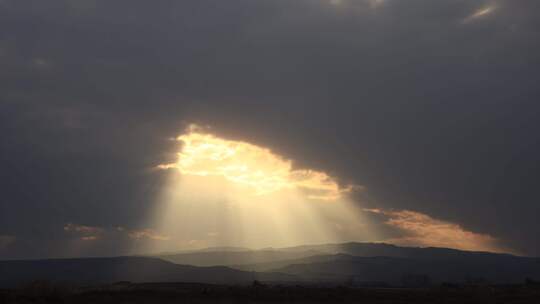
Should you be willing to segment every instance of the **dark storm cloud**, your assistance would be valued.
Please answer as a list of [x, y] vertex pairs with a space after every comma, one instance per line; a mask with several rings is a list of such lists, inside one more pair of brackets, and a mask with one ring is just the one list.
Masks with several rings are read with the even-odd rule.
[[[220, 1], [14, 1], [0, 1], [0, 130], [2, 200], [0, 204], [0, 234], [22, 244], [24, 252], [13, 249], [9, 256], [27, 256], [28, 249], [50, 240], [50, 249], [40, 248], [40, 255], [59, 255], [58, 244], [67, 237], [62, 230], [66, 223], [100, 227], [123, 226], [139, 230], [164, 179], [163, 172], [148, 170], [158, 164], [171, 162], [178, 145], [167, 139], [178, 134], [188, 123], [210, 124], [219, 134], [260, 144], [294, 160], [297, 166], [322, 169], [341, 178], [344, 183], [362, 184], [368, 189], [363, 206], [413, 210], [459, 224], [469, 230], [499, 237], [510, 247], [528, 254], [540, 254], [537, 181], [540, 177], [539, 68], [540, 40], [537, 1], [380, 1], [343, 1], [338, 5], [316, 0]], [[111, 245], [100, 252], [107, 254], [122, 252]], [[475, 13], [492, 6], [490, 13], [472, 19]]]

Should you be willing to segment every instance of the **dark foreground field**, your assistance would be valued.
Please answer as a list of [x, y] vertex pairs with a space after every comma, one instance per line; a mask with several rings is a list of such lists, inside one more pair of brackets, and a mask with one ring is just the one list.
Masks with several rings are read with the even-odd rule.
[[505, 286], [445, 286], [426, 289], [374, 288], [284, 286], [272, 286], [256, 285], [248, 287], [181, 283], [163, 283], [140, 284], [120, 283], [99, 287], [73, 288], [45, 283], [35, 283], [18, 289], [9, 289], [0, 290], [0, 303], [138, 303], [528, 303], [540, 303], [540, 289], [536, 286], [523, 285]]

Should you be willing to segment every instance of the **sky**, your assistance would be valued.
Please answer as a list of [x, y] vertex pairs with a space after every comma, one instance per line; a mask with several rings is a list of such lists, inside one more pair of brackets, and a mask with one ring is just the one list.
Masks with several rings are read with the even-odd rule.
[[181, 250], [218, 245], [265, 247], [332, 241], [377, 241], [409, 246], [435, 246], [540, 256], [540, 192], [537, 184], [540, 179], [540, 5], [537, 0], [229, 0], [144, 1], [140, 0], [0, 0], [0, 259], [117, 255], [165, 250]]

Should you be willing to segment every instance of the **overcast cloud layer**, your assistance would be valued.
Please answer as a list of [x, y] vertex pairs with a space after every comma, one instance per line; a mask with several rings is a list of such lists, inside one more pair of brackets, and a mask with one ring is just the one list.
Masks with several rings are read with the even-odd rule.
[[[85, 233], [96, 227], [125, 227], [134, 235], [154, 235], [141, 226], [167, 173], [149, 168], [175, 161], [179, 146], [169, 138], [178, 136], [190, 122], [209, 126], [221, 136], [264, 146], [294, 161], [295, 167], [321, 170], [339, 178], [342, 183], [363, 185], [367, 190], [356, 198], [363, 208], [413, 210], [501, 240], [509, 248], [527, 255], [540, 255], [539, 187], [540, 173], [540, 8], [537, 0], [504, 1], [432, 0], [348, 0], [336, 1], [300, 0], [255, 0], [111, 1], [83, 0], [61, 1], [1, 0], [0, 5], [0, 195], [0, 258], [63, 256], [72, 232], [86, 224]], [[125, 248], [116, 241], [85, 251], [88, 255], [121, 254]]]

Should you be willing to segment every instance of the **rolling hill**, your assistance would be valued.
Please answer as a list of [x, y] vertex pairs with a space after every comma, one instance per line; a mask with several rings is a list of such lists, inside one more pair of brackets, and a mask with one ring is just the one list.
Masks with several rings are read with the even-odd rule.
[[255, 250], [229, 251], [206, 249], [200, 252], [183, 253], [161, 256], [161, 258], [178, 263], [197, 265], [225, 265], [239, 270], [261, 272], [269, 271], [294, 275], [299, 281], [310, 282], [328, 282], [341, 283], [352, 280], [356, 282], [384, 282], [396, 286], [421, 284], [409, 282], [423, 278], [433, 284], [445, 282], [464, 283], [481, 282], [503, 284], [524, 282], [526, 278], [540, 279], [540, 259], [495, 253], [466, 251], [444, 248], [435, 248], [403, 247], [380, 243], [344, 243], [342, 244], [325, 244]]
[[[280, 262], [275, 265], [283, 265], [282, 262], [289, 260], [300, 259], [319, 255], [346, 254], [361, 257], [374, 257], [378, 256], [410, 258], [429, 259], [443, 259], [461, 257], [481, 257], [504, 256], [512, 256], [507, 254], [502, 254], [483, 252], [462, 251], [454, 249], [427, 247], [429, 248], [409, 247], [403, 247], [382, 243], [362, 243], [350, 242], [352, 243], [308, 245], [282, 248], [268, 248], [257, 250], [234, 248], [235, 249], [213, 248], [208, 248], [196, 251], [162, 254], [154, 256], [174, 263], [198, 266], [228, 266], [245, 269], [247, 265], [257, 265], [261, 266], [266, 263], [270, 266], [272, 262]], [[266, 270], [271, 268], [264, 267]]]
[[117, 281], [146, 282], [192, 282], [222, 284], [249, 284], [255, 279], [263, 281], [283, 281], [294, 280], [292, 276], [283, 274], [246, 272], [222, 266], [210, 267], [200, 267], [185, 265], [179, 265], [155, 258], [139, 257], [113, 257], [111, 258], [89, 258], [65, 259], [6, 261], [0, 261], [0, 287], [12, 287], [27, 282], [38, 280], [47, 280], [65, 282], [76, 284], [96, 284], [109, 283]]
[[136, 256], [128, 257], [61, 259], [14, 261], [0, 261], [0, 287], [8, 287], [35, 280], [49, 280], [67, 282], [74, 284], [99, 284], [120, 281], [143, 282], [184, 282], [222, 284], [249, 284], [255, 280], [285, 284], [289, 283], [318, 284], [350, 284], [367, 285], [375, 283], [380, 285], [417, 287], [446, 282], [484, 284], [488, 283], [499, 284], [523, 283], [527, 277], [536, 280], [540, 280], [540, 258], [534, 258], [484, 252], [472, 252], [441, 248], [414, 248], [375, 243], [345, 243], [343, 244], [328, 244], [254, 250], [239, 248], [210, 248], [198, 251], [164, 254], [157, 257]]
[[452, 257], [444, 259], [388, 257], [359, 257], [342, 254], [336, 255], [320, 256], [291, 261], [289, 265], [279, 268], [274, 268], [270, 271], [294, 275], [303, 280], [313, 282], [345, 282], [352, 281], [359, 284], [373, 282], [383, 282], [395, 286], [416, 286], [445, 283], [443, 282], [474, 284], [516, 284], [523, 283], [528, 278], [540, 279], [540, 259], [510, 256], [478, 256]]

